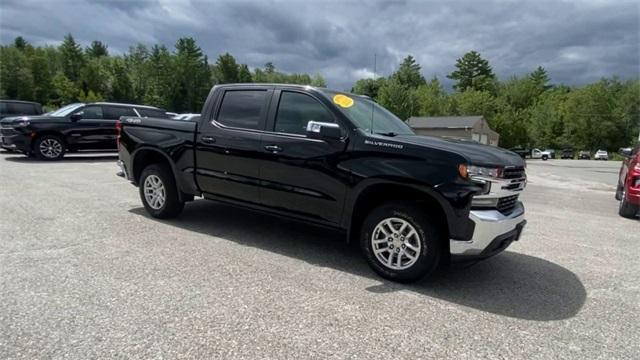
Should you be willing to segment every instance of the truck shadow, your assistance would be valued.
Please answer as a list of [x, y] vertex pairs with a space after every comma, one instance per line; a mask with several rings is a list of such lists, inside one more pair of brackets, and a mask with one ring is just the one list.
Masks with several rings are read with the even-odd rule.
[[[153, 219], [188, 230], [222, 238], [245, 246], [249, 246], [299, 259], [320, 267], [327, 267], [376, 280], [381, 283], [365, 289], [370, 292], [385, 293], [400, 291], [410, 291], [494, 314], [535, 321], [549, 321], [570, 318], [579, 312], [586, 300], [586, 290], [578, 277], [566, 268], [540, 258], [508, 251], [470, 267], [452, 266], [429, 278], [413, 284], [399, 284], [382, 279], [369, 268], [356, 246], [346, 244], [342, 233], [268, 215], [208, 201], [196, 201], [186, 205], [183, 213], [179, 218], [168, 221]], [[148, 217], [144, 209], [140, 207], [129, 210], [134, 214]]]

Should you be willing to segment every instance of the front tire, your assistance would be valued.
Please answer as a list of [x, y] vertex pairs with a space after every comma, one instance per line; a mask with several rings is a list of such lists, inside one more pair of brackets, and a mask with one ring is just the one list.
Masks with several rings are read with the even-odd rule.
[[63, 158], [66, 151], [66, 147], [63, 141], [59, 136], [53, 135], [45, 135], [38, 138], [35, 142], [33, 148], [33, 152], [39, 159], [43, 160], [52, 161], [59, 160]]
[[178, 191], [171, 169], [167, 165], [161, 164], [153, 164], [146, 167], [142, 172], [139, 182], [139, 194], [146, 211], [154, 218], [166, 219], [178, 216], [182, 211], [185, 203], [179, 200]]
[[412, 282], [429, 275], [435, 271], [440, 261], [442, 240], [439, 229], [435, 221], [427, 214], [425, 209], [410, 203], [389, 203], [376, 208], [368, 215], [363, 224], [360, 235], [360, 243], [361, 249], [367, 261], [374, 271], [384, 278], [400, 282]]

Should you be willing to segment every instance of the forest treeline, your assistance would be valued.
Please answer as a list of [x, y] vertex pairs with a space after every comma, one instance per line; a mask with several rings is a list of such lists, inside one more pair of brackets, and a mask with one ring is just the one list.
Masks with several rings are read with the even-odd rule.
[[[613, 152], [636, 141], [640, 127], [640, 82], [638, 78], [622, 81], [614, 77], [579, 86], [552, 84], [546, 70], [540, 66], [523, 76], [499, 80], [488, 61], [475, 51], [470, 51], [457, 60], [451, 73], [446, 76], [454, 82], [453, 91], [446, 91], [438, 78], [424, 79], [421, 66], [412, 56], [407, 56], [390, 76], [359, 79], [350, 91], [370, 96], [404, 120], [414, 116], [483, 115], [500, 135], [500, 146], [505, 147], [521, 146], [525, 147], [591, 149], [605, 148]], [[111, 101], [137, 103], [158, 106], [174, 112], [199, 112], [213, 84], [244, 82], [267, 82], [305, 84], [324, 87], [326, 83], [321, 75], [297, 74], [278, 71], [271, 62], [252, 70], [245, 64], [241, 64], [229, 53], [221, 54], [212, 64], [193, 38], [180, 38], [171, 50], [162, 45], [147, 46], [138, 44], [122, 55], [110, 55], [106, 44], [96, 40], [84, 49], [69, 33], [59, 46], [33, 46], [19, 36], [12, 44], [0, 46], [0, 97], [36, 101], [51, 109], [75, 101]]]

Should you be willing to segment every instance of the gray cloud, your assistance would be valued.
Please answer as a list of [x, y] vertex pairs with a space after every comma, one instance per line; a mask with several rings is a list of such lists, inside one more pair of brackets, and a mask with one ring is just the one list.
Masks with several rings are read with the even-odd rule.
[[539, 65], [545, 66], [555, 83], [580, 84], [596, 80], [602, 76], [637, 77], [640, 73], [640, 5], [635, 1], [611, 1], [598, 0], [575, 2], [542, 0], [524, 3], [513, 1], [449, 1], [433, 2], [409, 1], [250, 1], [206, 2], [182, 0], [118, 1], [5, 1], [0, 12], [0, 42], [9, 44], [15, 36], [22, 36], [34, 44], [58, 44], [66, 33], [72, 33], [83, 45], [97, 39], [106, 42], [112, 53], [122, 53], [136, 43], [173, 45], [180, 36], [193, 36], [213, 61], [221, 53], [230, 52], [241, 62], [256, 68], [271, 60], [282, 72], [323, 73], [331, 87], [348, 90], [356, 79], [373, 72], [373, 55], [377, 54], [377, 75], [388, 75], [408, 53], [419, 59], [426, 77], [437, 76], [448, 85], [446, 74], [452, 71], [456, 59], [469, 50], [476, 50], [489, 60], [499, 78], [525, 74]]

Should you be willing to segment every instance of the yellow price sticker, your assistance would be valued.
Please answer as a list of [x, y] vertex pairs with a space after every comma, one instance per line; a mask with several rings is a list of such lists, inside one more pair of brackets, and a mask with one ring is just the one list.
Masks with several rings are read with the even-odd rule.
[[341, 94], [336, 94], [333, 98], [334, 103], [344, 108], [348, 108], [354, 105], [354, 100], [351, 98], [345, 95]]

